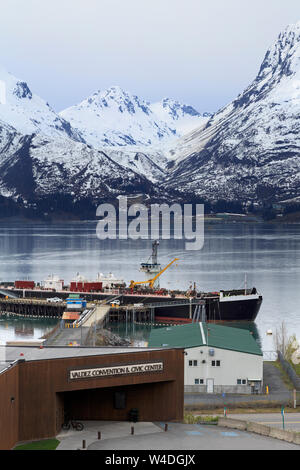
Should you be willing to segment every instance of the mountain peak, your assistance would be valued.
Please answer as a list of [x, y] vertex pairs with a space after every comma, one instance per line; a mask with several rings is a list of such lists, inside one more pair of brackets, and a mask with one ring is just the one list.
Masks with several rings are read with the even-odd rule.
[[255, 80], [232, 102], [215, 114], [206, 126], [183, 138], [174, 153], [177, 158], [170, 180], [171, 187], [213, 200], [218, 199], [252, 201], [267, 204], [300, 197], [300, 162], [299, 158], [300, 140], [300, 21], [294, 25], [290, 25], [280, 33], [275, 43], [268, 50]]
[[32, 99], [33, 95], [28, 85], [25, 81], [19, 79], [2, 67], [0, 67], [0, 81], [2, 85], [3, 89], [3, 93], [5, 94], [5, 101], [9, 101], [14, 102], [17, 98], [18, 100], [25, 99]]
[[273, 75], [277, 73], [288, 76], [299, 70], [300, 50], [300, 21], [296, 23], [288, 25], [278, 36], [275, 42], [268, 50], [262, 63], [257, 79], [265, 78], [269, 75]]
[[77, 140], [82, 141], [81, 136], [76, 132], [74, 132], [68, 122], [59, 117], [44, 100], [32, 92], [26, 81], [17, 78], [3, 67], [0, 66], [0, 120], [10, 125], [23, 134], [43, 134], [52, 137], [68, 137]]

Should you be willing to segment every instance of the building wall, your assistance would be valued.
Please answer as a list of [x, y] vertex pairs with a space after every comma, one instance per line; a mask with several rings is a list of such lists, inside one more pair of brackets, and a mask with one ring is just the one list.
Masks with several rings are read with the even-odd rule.
[[15, 365], [0, 374], [0, 450], [10, 449], [18, 441], [19, 429], [19, 369], [18, 365]]
[[[127, 418], [129, 407], [139, 407], [141, 419], [150, 420], [181, 420], [183, 416], [184, 388], [183, 384], [184, 358], [183, 350], [166, 350], [162, 351], [148, 351], [120, 354], [45, 360], [24, 362], [19, 365], [19, 435], [15, 442], [52, 437], [58, 433], [62, 424], [65, 401], [73, 403], [73, 410], [77, 413], [77, 418], [118, 420]], [[164, 361], [164, 371], [138, 374], [71, 380], [69, 378], [69, 371], [74, 369], [102, 367], [125, 364], [124, 365], [148, 362]], [[113, 390], [122, 389], [128, 387], [128, 405], [125, 410], [115, 410], [113, 406]], [[15, 428], [15, 423], [5, 418], [6, 425]], [[100, 406], [102, 401], [107, 404], [105, 408]], [[16, 436], [15, 431], [11, 430], [12, 435]]]
[[[195, 379], [200, 379], [204, 380], [204, 385], [206, 386], [207, 379], [214, 379], [215, 390], [221, 390], [222, 386], [225, 392], [226, 387], [238, 386], [237, 379], [245, 380], [254, 379], [263, 380], [263, 357], [255, 355], [204, 346], [195, 348], [186, 349], [185, 362], [185, 386], [195, 386]], [[220, 361], [221, 365], [213, 367], [211, 361]], [[197, 361], [197, 366], [189, 366], [190, 360]], [[209, 355], [209, 349], [214, 349], [214, 356]], [[248, 382], [245, 387], [249, 393]], [[205, 364], [201, 363], [205, 360]], [[242, 388], [239, 386], [239, 390]]]

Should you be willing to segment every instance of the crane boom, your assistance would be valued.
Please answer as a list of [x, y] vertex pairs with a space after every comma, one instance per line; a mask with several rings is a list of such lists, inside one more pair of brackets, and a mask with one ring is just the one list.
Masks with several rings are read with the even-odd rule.
[[132, 280], [129, 287], [132, 289], [136, 286], [139, 285], [145, 284], [149, 284], [150, 288], [152, 289], [157, 278], [161, 276], [174, 262], [179, 260], [180, 259], [176, 258], [174, 259], [154, 277], [152, 279], [144, 281], [140, 281], [136, 282]]

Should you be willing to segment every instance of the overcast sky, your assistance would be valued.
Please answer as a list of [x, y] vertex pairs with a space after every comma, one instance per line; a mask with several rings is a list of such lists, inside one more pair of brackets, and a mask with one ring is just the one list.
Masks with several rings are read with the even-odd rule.
[[150, 101], [157, 101], [167, 96], [195, 106], [200, 111], [215, 111], [235, 98], [255, 77], [267, 49], [276, 39], [279, 33], [286, 25], [300, 20], [300, 0], [90, 0], [0, 0], [1, 8], [0, 17], [1, 65], [18, 77], [27, 81], [34, 92], [40, 95], [58, 111], [79, 102], [97, 90], [117, 85]]

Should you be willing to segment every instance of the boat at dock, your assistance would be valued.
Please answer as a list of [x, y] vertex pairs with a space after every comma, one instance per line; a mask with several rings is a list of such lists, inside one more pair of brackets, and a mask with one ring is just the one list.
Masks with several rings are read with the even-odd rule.
[[[78, 274], [68, 285], [62, 280], [53, 276], [48, 278], [48, 285], [45, 281], [41, 283], [29, 280], [23, 281], [17, 281], [0, 286], [0, 296], [46, 299], [49, 301], [49, 297], [55, 296], [62, 300], [66, 300], [74, 291], [87, 301], [98, 301], [109, 304], [112, 299], [117, 300], [112, 307], [118, 309], [121, 317], [127, 311], [142, 307], [147, 311], [146, 317], [150, 317], [152, 321], [164, 323], [187, 323], [195, 321], [222, 322], [254, 322], [259, 312], [263, 300], [262, 296], [255, 287], [248, 289], [246, 281], [243, 289], [223, 290], [216, 292], [198, 292], [195, 284], [186, 291], [171, 291], [160, 287], [159, 281], [163, 273], [179, 260], [176, 258], [172, 260], [163, 268], [158, 261], [157, 249], [159, 244], [156, 240], [152, 246], [152, 254], [147, 262], [141, 263], [140, 271], [146, 273], [146, 279], [142, 281], [133, 281], [127, 286], [123, 279], [117, 278], [111, 272], [109, 275], [99, 274], [96, 280], [88, 280]], [[52, 289], [54, 282], [56, 288]], [[16, 304], [15, 308], [20, 309]]]

